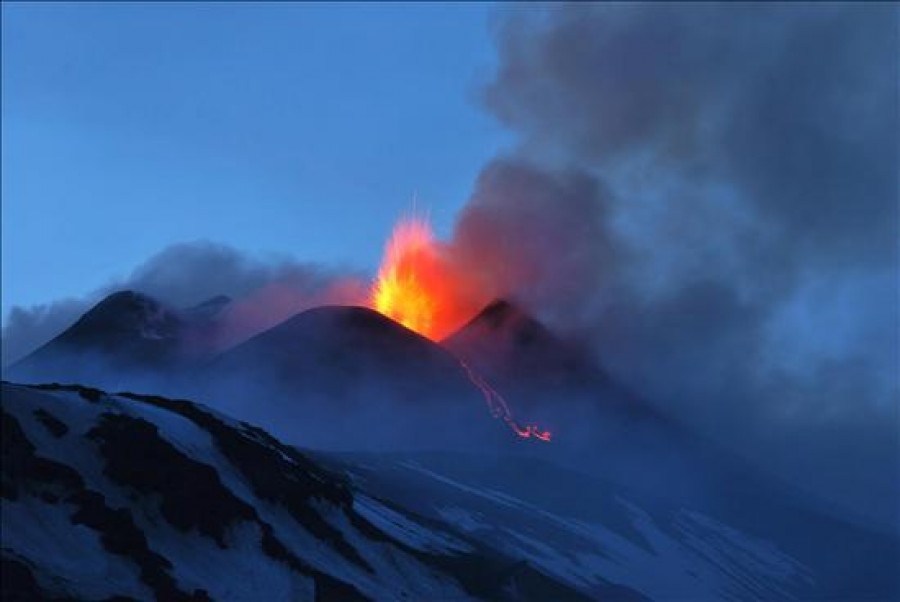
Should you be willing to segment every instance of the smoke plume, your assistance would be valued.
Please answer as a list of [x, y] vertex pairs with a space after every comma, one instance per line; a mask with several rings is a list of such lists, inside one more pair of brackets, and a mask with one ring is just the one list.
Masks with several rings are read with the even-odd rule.
[[485, 167], [454, 231], [455, 250], [468, 266], [563, 330], [592, 333], [599, 357], [620, 378], [675, 416], [695, 425], [807, 486], [883, 520], [895, 520], [898, 497], [897, 435], [898, 297], [898, 8], [890, 5], [616, 5], [555, 6], [541, 12], [509, 11], [495, 23], [501, 65], [485, 93], [487, 107], [520, 137], [518, 148]]
[[114, 281], [83, 298], [68, 299], [30, 308], [13, 307], [3, 331], [3, 365], [9, 365], [48, 341], [72, 324], [88, 309], [112, 292], [127, 289], [147, 294], [177, 309], [186, 309], [220, 295], [230, 298], [231, 302], [223, 309], [217, 333], [216, 345], [223, 348], [237, 343], [282, 321], [300, 311], [324, 304], [360, 304], [367, 297], [365, 280], [350, 272], [339, 272], [286, 259], [252, 257], [227, 246], [203, 242], [195, 242], [170, 246], [140, 265], [126, 278]]

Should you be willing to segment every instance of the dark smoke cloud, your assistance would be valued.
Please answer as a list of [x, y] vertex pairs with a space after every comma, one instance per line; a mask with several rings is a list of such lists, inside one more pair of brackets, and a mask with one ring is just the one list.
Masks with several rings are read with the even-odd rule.
[[486, 166], [459, 221], [453, 241], [472, 268], [563, 329], [592, 333], [600, 357], [618, 376], [669, 411], [813, 489], [885, 520], [895, 520], [900, 479], [897, 463], [898, 269], [898, 8], [893, 5], [680, 5], [654, 4], [555, 6], [544, 11], [507, 11], [496, 23], [501, 65], [484, 98], [501, 122], [521, 135], [517, 151]]
[[231, 345], [272, 326], [300, 311], [323, 304], [359, 304], [365, 297], [365, 280], [348, 271], [339, 272], [286, 259], [252, 257], [227, 246], [204, 242], [195, 242], [168, 247], [136, 268], [130, 276], [113, 282], [82, 298], [73, 298], [31, 308], [13, 307], [3, 331], [3, 363], [9, 365], [60, 333], [93, 305], [112, 292], [127, 289], [145, 293], [178, 309], [187, 309], [221, 294], [233, 300], [224, 310], [218, 334], [218, 346]]

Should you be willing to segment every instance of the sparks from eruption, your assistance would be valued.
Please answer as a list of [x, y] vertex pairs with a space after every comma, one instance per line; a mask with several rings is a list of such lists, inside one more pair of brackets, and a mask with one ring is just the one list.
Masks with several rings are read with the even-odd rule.
[[[398, 222], [386, 247], [385, 254], [370, 296], [370, 305], [375, 310], [429, 339], [438, 341], [460, 326], [474, 314], [477, 309], [463, 301], [466, 297], [463, 291], [465, 280], [453, 267], [447, 256], [445, 249], [434, 237], [427, 219], [412, 215]], [[534, 425], [521, 425], [515, 420], [505, 399], [466, 363], [460, 359], [460, 364], [472, 384], [481, 392], [493, 417], [502, 420], [519, 438], [531, 438], [546, 442], [551, 441], [551, 433]]]

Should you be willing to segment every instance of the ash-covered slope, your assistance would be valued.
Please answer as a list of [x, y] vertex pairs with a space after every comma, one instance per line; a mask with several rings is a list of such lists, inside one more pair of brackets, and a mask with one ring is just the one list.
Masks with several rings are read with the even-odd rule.
[[131, 291], [121, 291], [109, 295], [83, 315], [70, 327], [38, 349], [7, 369], [5, 377], [22, 382], [70, 382], [89, 383], [101, 386], [126, 386], [150, 380], [171, 379], [174, 373], [199, 360], [209, 351], [208, 344], [213, 327], [212, 320], [229, 301], [226, 297], [217, 297], [192, 308], [181, 311], [142, 293]]
[[222, 354], [197, 374], [197, 394], [206, 400], [227, 400], [234, 413], [280, 432], [279, 428], [289, 423], [294, 435], [301, 431], [303, 440], [321, 446], [359, 449], [386, 444], [400, 448], [456, 441], [458, 445], [475, 443], [483, 433], [486, 437], [506, 437], [502, 423], [491, 419], [480, 391], [468, 378], [458, 359], [444, 348], [371, 309], [348, 306], [327, 306], [304, 311]]
[[424, 519], [362, 491], [339, 473], [325, 469], [307, 455], [282, 444], [259, 429], [229, 419], [191, 402], [125, 394], [115, 395], [80, 387], [2, 385], [2, 599], [109, 599], [117, 596], [143, 600], [455, 600], [459, 599], [520, 600], [583, 600], [580, 592], [511, 557], [501, 554], [436, 520]]

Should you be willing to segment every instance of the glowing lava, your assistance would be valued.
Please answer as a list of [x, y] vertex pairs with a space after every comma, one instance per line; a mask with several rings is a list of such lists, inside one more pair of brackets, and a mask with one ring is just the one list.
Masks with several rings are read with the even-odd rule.
[[[471, 280], [455, 268], [444, 245], [434, 239], [430, 226], [425, 219], [413, 216], [398, 222], [386, 247], [385, 254], [371, 293], [370, 303], [372, 308], [410, 329], [437, 342], [458, 328], [475, 314], [478, 308], [470, 300], [476, 297], [465, 286]], [[514, 418], [504, 398], [463, 361], [458, 361], [472, 383], [482, 394], [493, 417], [500, 419], [518, 436], [547, 442], [551, 441], [551, 433], [532, 425], [521, 426]]]
[[465, 279], [453, 266], [444, 245], [435, 240], [427, 220], [413, 216], [401, 220], [396, 226], [388, 243], [371, 295], [370, 302], [373, 308], [425, 337], [437, 341], [449, 334], [459, 327], [479, 309], [472, 302], [467, 301]]
[[543, 430], [534, 425], [521, 425], [514, 419], [510, 409], [504, 398], [479, 375], [475, 372], [463, 361], [459, 360], [469, 379], [481, 392], [493, 417], [502, 419], [516, 435], [522, 438], [529, 438], [533, 437], [544, 442], [550, 442], [552, 435], [550, 431]]

